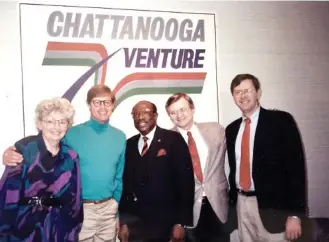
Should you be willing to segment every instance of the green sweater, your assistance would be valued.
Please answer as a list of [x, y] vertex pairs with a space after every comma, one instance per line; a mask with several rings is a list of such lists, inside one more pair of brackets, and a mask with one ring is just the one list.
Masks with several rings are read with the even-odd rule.
[[101, 200], [106, 198], [113, 197], [118, 202], [120, 201], [122, 190], [122, 177], [124, 168], [126, 141], [126, 136], [122, 131], [106, 123], [102, 124], [91, 118], [90, 120], [86, 122], [73, 127], [69, 130], [63, 140], [78, 153], [79, 158], [82, 186], [82, 193], [83, 199], [90, 200]]

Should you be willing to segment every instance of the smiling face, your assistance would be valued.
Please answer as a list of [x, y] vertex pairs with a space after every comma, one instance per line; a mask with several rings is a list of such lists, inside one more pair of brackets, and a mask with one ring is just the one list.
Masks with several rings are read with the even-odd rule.
[[241, 81], [241, 83], [233, 89], [233, 97], [236, 104], [242, 112], [245, 117], [250, 117], [253, 112], [259, 107], [259, 100], [261, 96], [261, 89], [257, 90], [250, 79], [246, 79], [246, 80]]
[[132, 111], [132, 116], [134, 121], [134, 125], [137, 130], [143, 135], [146, 135], [151, 132], [156, 125], [158, 115], [154, 109], [154, 107], [150, 102], [144, 101], [142, 101], [137, 103], [134, 107]]
[[68, 126], [69, 122], [64, 116], [64, 115], [58, 112], [52, 112], [47, 116], [42, 118], [44, 119], [38, 121], [37, 124], [38, 129], [42, 131], [43, 138], [50, 143], [59, 143], [66, 133], [68, 129]]
[[167, 108], [167, 112], [173, 123], [180, 128], [184, 129], [185, 130], [190, 130], [193, 124], [193, 118], [195, 110], [190, 105], [188, 101], [184, 98], [180, 98], [179, 100], [173, 103], [169, 106]]
[[95, 120], [101, 123], [103, 123], [108, 122], [113, 110], [113, 105], [111, 96], [103, 94], [104, 95], [97, 96], [92, 99], [89, 105], [89, 109], [91, 114], [91, 117]]

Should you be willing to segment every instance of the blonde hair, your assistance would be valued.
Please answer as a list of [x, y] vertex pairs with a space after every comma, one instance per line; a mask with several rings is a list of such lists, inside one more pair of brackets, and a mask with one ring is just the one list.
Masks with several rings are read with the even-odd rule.
[[43, 120], [44, 118], [48, 116], [53, 112], [57, 112], [64, 116], [64, 117], [68, 122], [68, 128], [72, 127], [75, 110], [71, 103], [66, 99], [64, 98], [54, 97], [56, 98], [46, 99], [41, 101], [37, 106], [35, 110], [35, 117], [36, 123]]
[[102, 84], [97, 84], [99, 85], [94, 85], [94, 86], [90, 88], [87, 94], [87, 100], [86, 100], [88, 105], [90, 105], [93, 98], [94, 98], [101, 95], [109, 95], [111, 99], [111, 102], [114, 104], [116, 100], [115, 96], [111, 89], [106, 85]]

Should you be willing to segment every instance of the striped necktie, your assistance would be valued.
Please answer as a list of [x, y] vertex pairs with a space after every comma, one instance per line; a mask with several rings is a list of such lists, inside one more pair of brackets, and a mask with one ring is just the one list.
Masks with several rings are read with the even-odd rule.
[[148, 144], [147, 143], [148, 137], [144, 136], [143, 138], [144, 142], [143, 148], [142, 149], [141, 156], [144, 156], [148, 149]]

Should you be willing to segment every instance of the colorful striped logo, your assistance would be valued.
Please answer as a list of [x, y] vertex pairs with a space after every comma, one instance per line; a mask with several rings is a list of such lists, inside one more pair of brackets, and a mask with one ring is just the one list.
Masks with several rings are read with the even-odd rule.
[[[88, 43], [49, 42], [46, 51], [42, 65], [59, 66], [87, 66], [91, 68], [75, 81], [62, 96], [72, 101], [75, 96], [80, 89], [93, 74], [95, 74], [94, 81], [95, 84], [101, 83], [105, 84], [107, 72], [107, 65], [110, 64], [110, 59], [121, 51], [122, 47], [112, 53], [108, 54], [106, 49], [102, 44]], [[113, 90], [117, 100], [116, 105], [117, 106], [126, 99], [134, 95], [151, 94], [171, 94], [177, 92], [183, 92], [193, 94], [198, 94], [202, 92], [206, 76], [206, 72], [139, 72], [130, 74], [119, 81]]]

